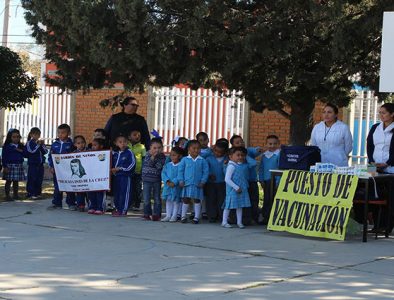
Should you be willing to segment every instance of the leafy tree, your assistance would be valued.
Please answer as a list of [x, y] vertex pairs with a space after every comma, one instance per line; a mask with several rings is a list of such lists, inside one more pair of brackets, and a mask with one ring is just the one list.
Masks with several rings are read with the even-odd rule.
[[37, 81], [41, 78], [41, 61], [36, 59], [32, 59], [27, 51], [22, 50], [18, 48], [17, 53], [21, 60], [23, 69], [25, 70], [34, 76]]
[[5, 47], [0, 46], [0, 108], [9, 108], [13, 109], [24, 106], [27, 103], [31, 103], [33, 97], [37, 97], [37, 90], [36, 79], [28, 75], [23, 68], [21, 60], [18, 55], [18, 54]]
[[88, 89], [92, 87], [109, 87], [118, 82], [123, 83], [126, 89], [143, 89], [148, 84], [169, 86], [178, 83], [185, 83], [194, 88], [202, 86], [221, 90], [232, 89], [241, 90], [255, 111], [276, 110], [291, 121], [290, 143], [302, 144], [309, 139], [312, 123], [312, 113], [317, 100], [334, 102], [340, 106], [347, 105], [351, 100], [352, 77], [357, 74], [360, 83], [374, 88], [378, 81], [381, 31], [383, 11], [394, 9], [394, 5], [391, 0], [270, 0], [263, 1], [213, 0], [202, 1], [192, 0], [125, 0], [69, 1], [24, 0], [23, 5], [27, 11], [26, 18], [38, 42], [47, 45], [46, 57], [59, 67], [58, 77], [48, 80], [56, 85], [73, 89]]

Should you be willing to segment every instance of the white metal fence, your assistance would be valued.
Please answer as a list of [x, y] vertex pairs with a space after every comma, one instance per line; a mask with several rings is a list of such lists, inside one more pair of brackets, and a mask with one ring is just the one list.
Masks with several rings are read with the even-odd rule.
[[165, 147], [165, 151], [169, 151], [172, 142], [176, 136], [182, 136], [190, 139], [195, 138], [196, 134], [201, 131], [206, 132], [210, 138], [210, 142], [213, 143], [219, 138], [229, 138], [234, 134], [244, 135], [245, 131], [245, 120], [247, 112], [247, 104], [243, 97], [241, 92], [232, 91], [227, 95], [222, 95], [211, 90], [203, 89], [199, 89], [195, 91], [189, 88], [170, 87], [172, 88], [157, 88], [153, 89], [153, 93], [155, 104], [155, 110], [154, 127], [160, 134], [163, 138], [163, 142]]
[[58, 87], [43, 87], [39, 94], [39, 98], [32, 101], [32, 104], [29, 104], [24, 107], [13, 110], [6, 110], [4, 118], [4, 137], [10, 128], [14, 128], [20, 130], [22, 137], [22, 141], [26, 142], [29, 132], [32, 127], [37, 127], [41, 129], [41, 138], [44, 139], [46, 144], [50, 144], [57, 135], [57, 125], [64, 123], [70, 124], [71, 95], [61, 91]]
[[378, 98], [374, 96], [374, 91], [364, 91], [360, 90], [362, 91], [357, 91], [357, 96], [352, 102], [349, 108], [349, 125], [353, 138], [353, 150], [350, 159], [352, 163], [362, 164], [367, 163], [366, 143], [367, 137], [369, 130], [373, 124], [380, 121], [378, 115], [379, 109], [382, 103], [378, 103]]

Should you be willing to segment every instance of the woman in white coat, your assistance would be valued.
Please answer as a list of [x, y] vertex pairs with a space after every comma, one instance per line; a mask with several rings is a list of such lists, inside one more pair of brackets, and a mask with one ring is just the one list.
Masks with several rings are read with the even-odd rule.
[[323, 121], [315, 125], [312, 131], [311, 138], [311, 144], [320, 148], [321, 152], [321, 161], [324, 163], [331, 163], [338, 166], [348, 166], [348, 156], [353, 148], [353, 140], [348, 125], [338, 120], [338, 107], [328, 102], [323, 109]]
[[[390, 173], [394, 173], [394, 103], [384, 103], [379, 110], [379, 115], [381, 122], [373, 125], [370, 130], [367, 139], [367, 154], [369, 163], [374, 164], [379, 172]], [[391, 202], [390, 211], [383, 211], [383, 217], [382, 215], [380, 224], [374, 224], [374, 230], [382, 231], [382, 228], [387, 229], [389, 233], [394, 229], [394, 195], [391, 191], [391, 194], [386, 182], [386, 184], [380, 185], [378, 183], [377, 190], [379, 197], [389, 197], [389, 201]], [[390, 214], [390, 222], [387, 227], [386, 221], [388, 212]], [[377, 221], [377, 212], [373, 211], [374, 220]], [[390, 186], [393, 186], [392, 181]]]

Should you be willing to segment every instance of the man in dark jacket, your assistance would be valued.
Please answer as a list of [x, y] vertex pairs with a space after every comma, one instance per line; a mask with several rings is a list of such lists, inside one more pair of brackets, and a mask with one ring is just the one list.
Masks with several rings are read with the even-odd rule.
[[141, 143], [145, 145], [146, 149], [149, 149], [150, 136], [147, 124], [145, 118], [137, 113], [138, 108], [139, 106], [138, 102], [135, 98], [130, 96], [125, 98], [121, 104], [122, 106], [122, 112], [112, 115], [106, 124], [105, 129], [108, 134], [110, 138], [112, 143], [115, 138], [121, 134], [127, 138], [132, 130], [136, 130], [140, 131], [141, 135]]

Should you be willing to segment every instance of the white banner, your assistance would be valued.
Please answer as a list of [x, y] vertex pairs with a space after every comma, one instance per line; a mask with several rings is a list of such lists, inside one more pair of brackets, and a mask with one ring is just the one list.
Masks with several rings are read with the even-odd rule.
[[394, 12], [385, 12], [383, 19], [382, 44], [381, 57], [380, 83], [379, 92], [394, 92]]
[[53, 163], [59, 188], [60, 191], [71, 192], [78, 192], [99, 191], [110, 190], [111, 151], [107, 150], [105, 151], [96, 151], [82, 152], [63, 154], [52, 154]]

